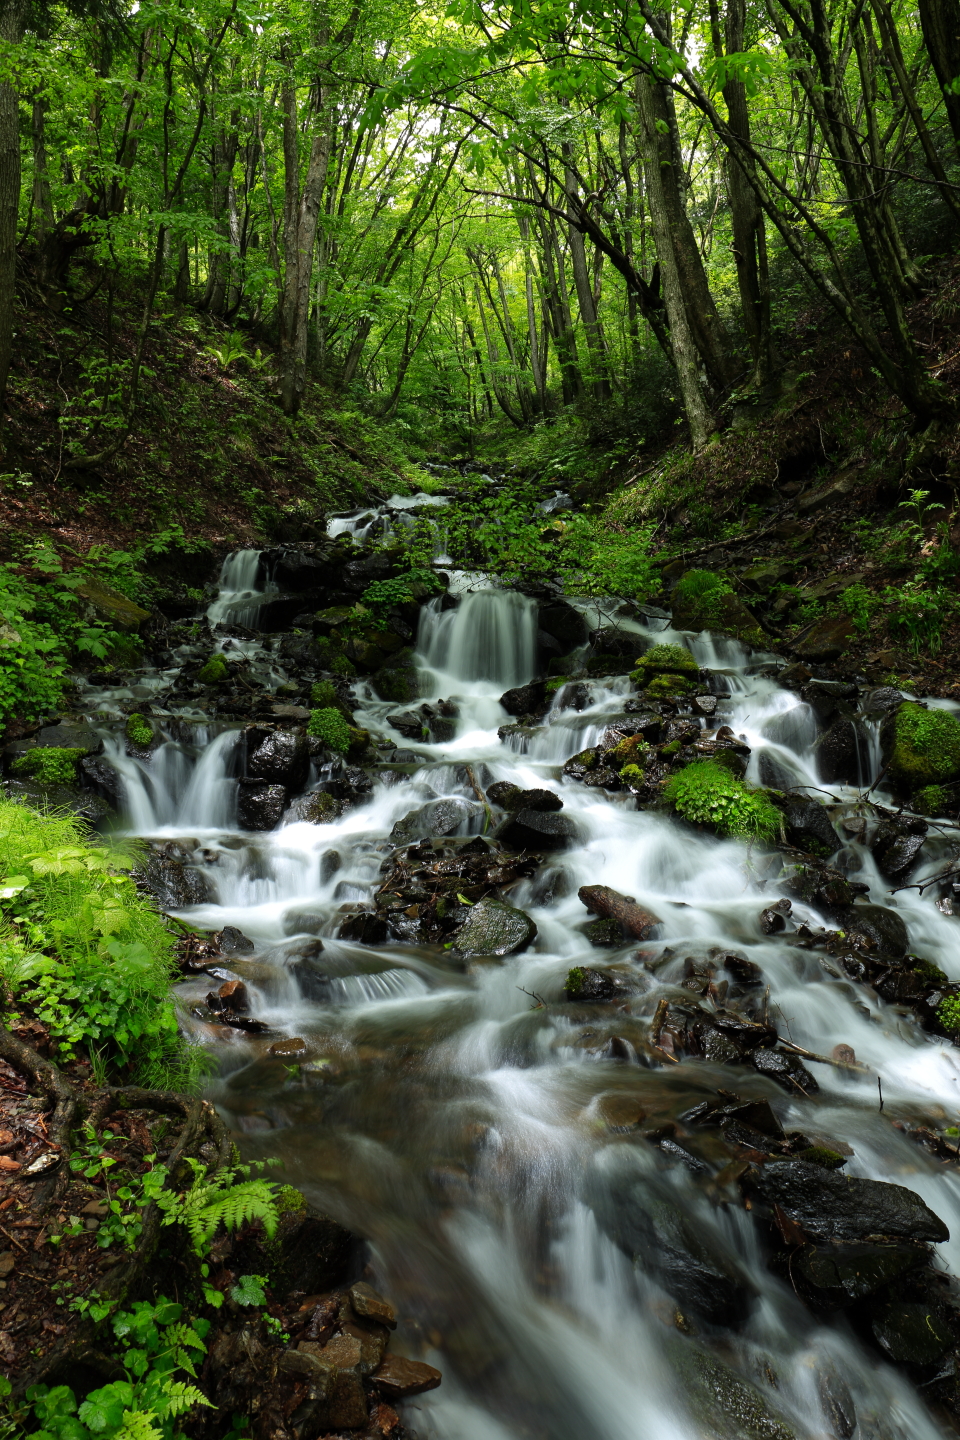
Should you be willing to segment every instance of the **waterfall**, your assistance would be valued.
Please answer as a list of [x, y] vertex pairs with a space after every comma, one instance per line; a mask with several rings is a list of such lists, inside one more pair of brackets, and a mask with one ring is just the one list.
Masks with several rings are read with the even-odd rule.
[[536, 668], [537, 642], [537, 607], [534, 601], [518, 593], [490, 588], [477, 590], [465, 595], [456, 610], [440, 611], [440, 601], [433, 601], [423, 612], [418, 648], [427, 669], [447, 675], [452, 681], [485, 681], [505, 689], [522, 684], [534, 675]]
[[250, 628], [254, 627], [266, 592], [274, 587], [269, 584], [258, 585], [261, 569], [261, 552], [257, 550], [238, 550], [228, 555], [223, 562], [219, 579], [219, 593], [206, 612], [211, 630], [226, 620], [234, 624]]

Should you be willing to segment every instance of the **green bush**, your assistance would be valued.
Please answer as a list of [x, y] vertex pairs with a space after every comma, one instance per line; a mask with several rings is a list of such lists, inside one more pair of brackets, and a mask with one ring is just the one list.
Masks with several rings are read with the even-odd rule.
[[308, 736], [321, 739], [326, 747], [345, 754], [350, 747], [351, 739], [351, 728], [339, 711], [331, 707], [312, 710], [307, 728]]
[[138, 894], [133, 879], [122, 871], [133, 860], [131, 853], [90, 845], [79, 822], [36, 813], [22, 804], [0, 800], [0, 906], [8, 926], [0, 941], [0, 978], [18, 1003], [28, 1006], [50, 1030], [64, 1059], [83, 1049], [102, 1069], [105, 1065], [124, 1078], [164, 1086], [188, 1084], [200, 1063], [199, 1052], [181, 1042], [170, 986], [176, 971], [172, 939], [154, 906]]
[[214, 654], [207, 661], [198, 673], [197, 680], [202, 684], [206, 685], [221, 684], [229, 679], [229, 669], [225, 658], [220, 654]]
[[411, 603], [430, 595], [440, 593], [445, 590], [445, 583], [431, 570], [424, 567], [417, 567], [394, 579], [372, 582], [362, 594], [361, 603], [372, 615], [375, 623], [383, 625], [394, 606]]
[[336, 707], [340, 701], [335, 687], [331, 681], [324, 680], [316, 683], [311, 687], [310, 696], [311, 706], [318, 708]]
[[733, 593], [733, 587], [725, 577], [708, 570], [692, 570], [683, 575], [672, 590], [671, 601], [674, 612], [674, 622], [679, 629], [721, 629], [724, 619], [719, 601], [725, 596]]
[[88, 753], [87, 749], [39, 746], [15, 758], [11, 767], [14, 774], [29, 776], [44, 785], [71, 784], [77, 780], [76, 768], [80, 759]]
[[125, 727], [126, 737], [131, 744], [141, 748], [149, 747], [153, 743], [154, 736], [152, 726], [140, 713], [133, 713], [128, 717]]
[[750, 789], [726, 768], [711, 760], [693, 762], [670, 779], [664, 790], [664, 797], [683, 817], [692, 823], [707, 826], [720, 836], [744, 837], [759, 840], [773, 840], [781, 833], [782, 821], [780, 813], [763, 791]]
[[960, 995], [953, 994], [945, 997], [938, 1005], [936, 1011], [937, 1019], [944, 1028], [951, 1032], [960, 1032]]

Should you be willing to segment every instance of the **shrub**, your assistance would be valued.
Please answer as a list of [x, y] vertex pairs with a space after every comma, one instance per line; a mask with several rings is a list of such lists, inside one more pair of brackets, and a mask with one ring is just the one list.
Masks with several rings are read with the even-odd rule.
[[691, 764], [670, 779], [664, 790], [665, 799], [688, 821], [709, 827], [721, 836], [735, 836], [770, 841], [780, 834], [782, 825], [780, 813], [763, 791], [751, 790], [727, 769], [713, 761], [699, 761]]
[[141, 748], [149, 747], [153, 743], [154, 736], [152, 726], [140, 713], [133, 713], [128, 717], [125, 727], [125, 734], [130, 743]]
[[675, 618], [678, 628], [702, 629], [721, 628], [723, 623], [720, 602], [722, 597], [733, 593], [733, 587], [725, 577], [708, 570], [693, 570], [684, 574], [674, 587], [671, 597]]
[[77, 762], [89, 752], [82, 748], [43, 747], [39, 746], [14, 759], [11, 769], [15, 774], [28, 776], [45, 785], [75, 783]]
[[937, 1018], [943, 1028], [951, 1032], [960, 1032], [960, 995], [953, 994], [945, 997], [938, 1005], [936, 1011]]
[[339, 711], [331, 707], [312, 710], [307, 728], [308, 735], [321, 740], [327, 748], [345, 754], [351, 745], [351, 728]]
[[176, 970], [172, 939], [153, 905], [138, 894], [133, 880], [121, 870], [134, 858], [130, 852], [91, 845], [78, 821], [40, 814], [19, 803], [0, 800], [0, 905], [11, 927], [0, 941], [0, 978], [18, 1003], [29, 1007], [51, 1032], [64, 1059], [83, 1049], [100, 1066], [108, 1065], [125, 1078], [157, 1085], [184, 1085], [199, 1066], [199, 1052], [181, 1042], [170, 986]]
[[327, 680], [317, 682], [311, 687], [310, 696], [311, 706], [318, 708], [336, 707], [340, 701], [335, 687], [332, 682]]

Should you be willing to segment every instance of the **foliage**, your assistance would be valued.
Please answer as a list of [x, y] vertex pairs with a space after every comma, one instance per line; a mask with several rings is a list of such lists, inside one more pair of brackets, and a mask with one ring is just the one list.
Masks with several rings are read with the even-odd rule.
[[710, 571], [701, 569], [686, 572], [675, 585], [671, 597], [675, 613], [677, 628], [704, 629], [718, 629], [722, 627], [723, 616], [719, 602], [723, 596], [734, 593], [733, 587], [725, 577]]
[[953, 1032], [960, 1031], [960, 995], [952, 994], [943, 998], [937, 1007], [936, 1014], [941, 1025], [947, 1030]]
[[942, 628], [948, 616], [958, 611], [958, 601], [954, 594], [942, 589], [928, 589], [922, 579], [906, 583], [902, 588], [886, 587], [883, 598], [893, 608], [888, 620], [888, 627], [893, 638], [903, 640], [914, 655], [940, 650], [942, 642]]
[[667, 696], [692, 692], [699, 673], [699, 668], [692, 654], [682, 646], [670, 644], [657, 644], [641, 656], [630, 678], [638, 687], [646, 690], [648, 694]]
[[893, 741], [888, 762], [890, 777], [914, 789], [921, 789], [960, 777], [960, 720], [945, 710], [928, 708], [910, 700], [900, 706], [893, 721]]
[[138, 747], [146, 748], [151, 745], [154, 737], [152, 726], [140, 713], [133, 713], [128, 717], [125, 727], [125, 734], [130, 743]]
[[576, 999], [582, 990], [586, 974], [584, 968], [577, 966], [569, 970], [564, 983], [564, 992], [568, 999]]
[[751, 790], [725, 767], [711, 760], [694, 762], [669, 779], [664, 790], [664, 798], [686, 819], [692, 823], [707, 826], [721, 836], [744, 837], [759, 840], [774, 840], [782, 831], [782, 820], [779, 812], [762, 790]]
[[855, 629], [862, 633], [869, 631], [871, 619], [880, 606], [881, 600], [860, 582], [846, 588], [840, 596], [841, 607], [852, 619]]
[[340, 712], [332, 707], [326, 707], [312, 710], [306, 732], [312, 737], [320, 739], [326, 747], [343, 754], [349, 749], [351, 741], [351, 728]]
[[331, 681], [318, 681], [311, 687], [310, 696], [311, 705], [317, 709], [334, 707], [338, 704], [339, 698], [335, 687]]
[[28, 776], [45, 785], [61, 784], [66, 785], [74, 783], [77, 777], [77, 765], [80, 759], [88, 753], [85, 749], [44, 746], [37, 746], [14, 759], [11, 769], [14, 774]]
[[913, 806], [919, 813], [930, 816], [945, 815], [951, 807], [951, 791], [942, 785], [931, 784], [920, 788], [913, 796]]
[[183, 1194], [167, 1188], [155, 1198], [164, 1215], [163, 1225], [182, 1224], [187, 1231], [195, 1254], [202, 1255], [219, 1226], [233, 1231], [246, 1223], [260, 1221], [268, 1237], [275, 1235], [279, 1221], [277, 1186], [254, 1173], [263, 1166], [249, 1165], [228, 1166], [210, 1175], [205, 1165], [191, 1158], [187, 1161], [195, 1174], [191, 1185]]
[[430, 595], [440, 593], [445, 589], [445, 584], [433, 571], [422, 567], [415, 567], [395, 579], [372, 582], [361, 596], [361, 603], [373, 616], [375, 623], [383, 625], [394, 607], [421, 600]]
[[173, 943], [153, 905], [139, 895], [133, 880], [124, 871], [133, 858], [128, 852], [91, 845], [78, 821], [40, 815], [15, 802], [0, 801], [0, 896], [4, 925], [0, 941], [0, 974], [5, 985], [49, 1027], [65, 1059], [82, 1050], [103, 1055], [117, 1072], [151, 1083], [189, 1084], [199, 1056], [181, 1041], [169, 985], [175, 970]]
[[111, 1322], [118, 1349], [118, 1360], [127, 1377], [89, 1392], [81, 1402], [67, 1385], [33, 1387], [25, 1394], [40, 1428], [30, 1433], [30, 1440], [154, 1440], [173, 1440], [180, 1432], [178, 1419], [195, 1406], [212, 1406], [200, 1389], [182, 1376], [196, 1379], [198, 1362], [205, 1352], [205, 1339], [211, 1324], [206, 1320], [188, 1317], [182, 1305], [164, 1298], [154, 1301], [138, 1301], [128, 1310], [115, 1314]]

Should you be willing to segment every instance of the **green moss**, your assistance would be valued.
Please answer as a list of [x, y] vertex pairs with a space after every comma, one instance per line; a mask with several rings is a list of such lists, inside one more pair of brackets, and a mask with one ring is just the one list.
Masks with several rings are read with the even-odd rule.
[[596, 750], [592, 749], [587, 749], [574, 756], [567, 763], [571, 766], [576, 766], [586, 769], [593, 769], [597, 766], [598, 760], [598, 756]]
[[695, 682], [682, 676], [665, 674], [654, 677], [645, 688], [646, 693], [650, 698], [679, 696], [694, 693], [698, 687]]
[[950, 807], [951, 801], [950, 791], [946, 787], [939, 785], [928, 785], [920, 789], [913, 797], [913, 807], [921, 814], [932, 816], [945, 814]]
[[679, 739], [674, 740], [663, 746], [660, 752], [661, 756], [671, 757], [677, 755], [681, 749], [681, 743]]
[[845, 1156], [824, 1146], [810, 1146], [796, 1153], [796, 1158], [829, 1170], [835, 1170], [841, 1168], [845, 1163]]
[[45, 785], [75, 783], [77, 762], [89, 752], [81, 748], [37, 747], [16, 758], [11, 767], [14, 774], [28, 776]]
[[641, 657], [630, 677], [638, 687], [648, 689], [651, 694], [668, 695], [688, 693], [694, 689], [700, 671], [691, 653], [682, 646], [661, 644], [653, 647]]
[[154, 736], [152, 727], [146, 719], [139, 713], [133, 713], [128, 717], [125, 727], [126, 738], [133, 745], [144, 748], [149, 746], [153, 742]]
[[310, 696], [311, 706], [319, 708], [335, 707], [339, 705], [339, 698], [335, 687], [331, 681], [324, 680], [316, 683], [311, 687]]
[[586, 975], [584, 968], [579, 966], [569, 969], [564, 985], [564, 993], [570, 999], [575, 999], [582, 991]]
[[207, 661], [198, 673], [197, 678], [200, 683], [206, 685], [222, 684], [229, 679], [229, 670], [225, 658], [220, 654], [214, 654]]
[[563, 675], [552, 679], [548, 680], [545, 686], [545, 690], [548, 695], [555, 695], [568, 681], [567, 677]]
[[960, 777], [960, 720], [943, 710], [929, 710], [915, 702], [909, 701], [901, 705], [894, 720], [894, 741], [888, 764], [890, 777], [913, 790], [923, 790]]
[[643, 783], [645, 779], [643, 770], [637, 764], [626, 764], [619, 772], [620, 779], [629, 785], [639, 785]]
[[142, 664], [144, 657], [143, 646], [137, 635], [118, 635], [112, 643], [108, 654], [105, 658], [105, 663], [115, 668], [135, 668]]
[[634, 735], [623, 738], [609, 754], [608, 759], [611, 764], [615, 762], [622, 766], [631, 765], [635, 767], [650, 748], [649, 742], [641, 735]]
[[275, 1193], [275, 1202], [277, 1211], [279, 1215], [291, 1212], [304, 1212], [307, 1207], [306, 1197], [295, 1187], [288, 1185], [284, 1185]]
[[664, 791], [664, 797], [683, 817], [693, 823], [707, 826], [720, 836], [740, 836], [760, 840], [771, 840], [780, 834], [782, 825], [780, 813], [763, 791], [750, 789], [724, 767], [711, 760], [694, 762], [669, 780]]
[[307, 727], [308, 736], [321, 739], [327, 748], [343, 753], [347, 753], [351, 743], [351, 728], [338, 710], [331, 707], [312, 710]]
[[952, 1032], [960, 1032], [960, 995], [954, 994], [944, 997], [936, 1008], [936, 1015], [938, 1020], [945, 1030]]
[[362, 754], [368, 747], [370, 743], [370, 732], [362, 727], [348, 726], [350, 735], [349, 754], [354, 757]]
[[934, 983], [943, 985], [948, 983], [948, 978], [945, 972], [931, 962], [911, 957], [910, 967], [914, 973], [920, 975]]

